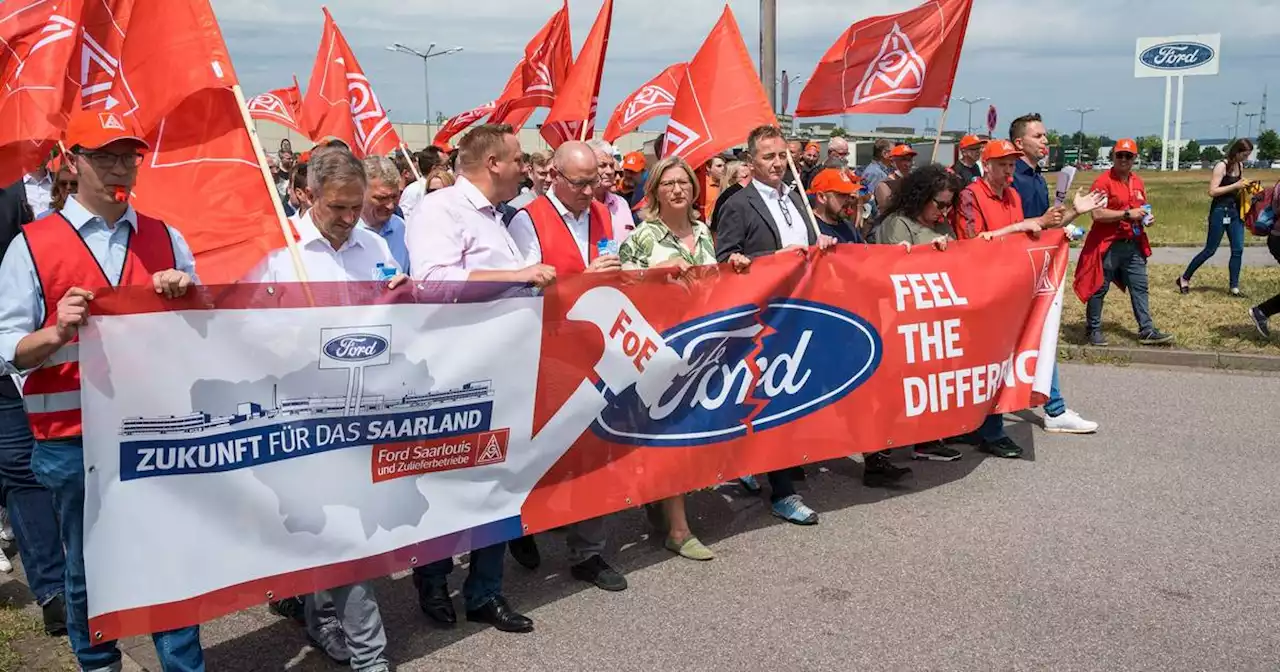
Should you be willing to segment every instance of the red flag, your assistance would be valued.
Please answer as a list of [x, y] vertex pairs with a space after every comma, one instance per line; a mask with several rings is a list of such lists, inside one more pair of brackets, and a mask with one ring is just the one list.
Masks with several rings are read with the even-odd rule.
[[[498, 123], [508, 123], [515, 126], [513, 111], [525, 108], [552, 107], [559, 87], [564, 81], [573, 62], [567, 0], [563, 6], [544, 26], [526, 46], [525, 55], [504, 92], [498, 101], [497, 109], [491, 118]], [[518, 73], [520, 79], [516, 83], [515, 78]]]
[[495, 104], [495, 109], [488, 119], [488, 123], [508, 124], [518, 131], [533, 113], [535, 108], [527, 107], [516, 110], [510, 110], [509, 105], [503, 102], [513, 100], [519, 96], [523, 82], [522, 74], [524, 62], [523, 58], [516, 66], [505, 87]]
[[447, 148], [450, 139], [467, 128], [480, 119], [492, 113], [495, 108], [496, 101], [491, 101], [478, 107], [459, 114], [449, 119], [435, 136], [432, 144], [442, 149]]
[[233, 93], [228, 89], [206, 89], [193, 94], [167, 115], [147, 139], [151, 147], [139, 172], [133, 201], [140, 212], [162, 219], [180, 231], [194, 252], [201, 281], [206, 284], [237, 283], [272, 250], [286, 246], [274, 201], [278, 194], [267, 188], [250, 138]]
[[370, 155], [387, 155], [397, 150], [402, 144], [383, 108], [353, 53], [329, 12], [324, 8], [325, 23], [319, 49], [302, 108], [304, 117], [310, 122], [310, 137], [318, 140], [328, 137], [336, 137], [349, 145], [358, 158]]
[[12, 0], [0, 5], [0, 185], [10, 184], [38, 167], [47, 157], [61, 135], [75, 99], [67, 74], [79, 42], [77, 34], [83, 11], [82, 0]]
[[947, 108], [972, 6], [972, 0], [929, 0], [920, 6], [899, 14], [870, 18], [852, 25], [825, 54], [800, 96], [795, 116], [806, 117], [850, 113], [902, 114], [918, 107]]
[[570, 70], [541, 129], [541, 135], [554, 149], [567, 140], [588, 139], [594, 130], [600, 85], [611, 29], [613, 0], [605, 0], [577, 59]]
[[776, 125], [777, 121], [755, 70], [731, 9], [726, 5], [722, 16], [690, 63], [685, 77], [680, 86], [666, 131], [663, 156], [681, 156], [696, 168], [715, 154], [744, 141], [751, 130], [762, 125]]
[[293, 86], [260, 94], [246, 102], [252, 118], [275, 123], [286, 127], [305, 136], [309, 136], [309, 127], [302, 114], [302, 98], [296, 77]]
[[635, 131], [645, 122], [655, 117], [669, 115], [675, 103], [676, 94], [688, 68], [688, 63], [679, 63], [671, 66], [622, 101], [615, 110], [607, 126], [603, 136], [606, 141], [611, 142], [628, 133]]

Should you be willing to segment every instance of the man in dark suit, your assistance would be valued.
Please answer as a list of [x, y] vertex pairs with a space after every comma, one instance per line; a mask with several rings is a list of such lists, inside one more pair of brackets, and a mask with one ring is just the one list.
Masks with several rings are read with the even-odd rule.
[[[836, 244], [836, 239], [818, 233], [806, 207], [803, 193], [784, 184], [783, 177], [787, 170], [787, 143], [780, 129], [774, 126], [762, 126], [753, 130], [748, 137], [747, 150], [752, 165], [753, 181], [715, 209], [718, 222], [716, 242], [717, 259], [723, 263], [733, 254], [740, 253], [752, 258], [779, 253], [797, 252], [802, 253], [813, 244], [825, 250]], [[773, 514], [794, 524], [810, 525], [818, 523], [818, 514], [804, 504], [794, 487], [794, 470], [788, 469], [769, 473]]]

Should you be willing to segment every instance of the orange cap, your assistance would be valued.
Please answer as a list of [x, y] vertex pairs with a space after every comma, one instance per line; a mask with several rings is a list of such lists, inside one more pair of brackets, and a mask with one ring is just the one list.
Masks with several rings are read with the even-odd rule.
[[622, 164], [623, 171], [640, 172], [644, 172], [646, 165], [646, 160], [643, 153], [637, 151], [625, 155]]
[[958, 146], [962, 149], [967, 149], [983, 145], [988, 141], [971, 134], [963, 136]]
[[1001, 139], [988, 142], [984, 148], [982, 155], [982, 160], [987, 161], [1004, 158], [1012, 156], [1017, 156], [1023, 154], [1009, 140]]
[[80, 110], [72, 114], [66, 130], [66, 142], [69, 147], [78, 147], [90, 150], [96, 150], [114, 142], [124, 140], [133, 141], [141, 145], [143, 149], [149, 149], [149, 145], [137, 131], [131, 119], [115, 113]]
[[814, 194], [834, 192], [849, 195], [858, 193], [858, 184], [848, 176], [847, 171], [834, 168], [826, 168], [819, 172], [814, 178], [808, 191], [809, 194]]
[[821, 148], [817, 142], [809, 141], [805, 146], [804, 151], [807, 152], [811, 149], [815, 151], [820, 152]]
[[311, 151], [302, 151], [298, 156], [298, 163], [304, 164], [309, 162]]
[[1124, 138], [1117, 141], [1117, 142], [1113, 149], [1113, 154], [1126, 153], [1134, 154], [1136, 156], [1139, 152], [1138, 146], [1134, 139]]
[[909, 144], [901, 144], [894, 147], [891, 151], [891, 157], [896, 158], [906, 157], [910, 156], [914, 157], [918, 154]]

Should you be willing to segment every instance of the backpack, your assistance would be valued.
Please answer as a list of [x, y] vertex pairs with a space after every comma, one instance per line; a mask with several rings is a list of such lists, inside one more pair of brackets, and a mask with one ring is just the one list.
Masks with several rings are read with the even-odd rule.
[[1252, 204], [1244, 218], [1245, 227], [1256, 236], [1268, 236], [1276, 226], [1276, 211], [1280, 206], [1280, 182], [1277, 182], [1272, 188], [1266, 189], [1252, 196]]

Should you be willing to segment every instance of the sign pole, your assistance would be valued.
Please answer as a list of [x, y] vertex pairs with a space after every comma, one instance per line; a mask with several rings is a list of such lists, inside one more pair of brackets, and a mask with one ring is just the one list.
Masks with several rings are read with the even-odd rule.
[[1168, 170], [1169, 142], [1169, 130], [1171, 107], [1171, 99], [1172, 77], [1166, 76], [1166, 85], [1164, 103], [1164, 113], [1162, 131], [1161, 171]]
[[1179, 74], [1177, 85], [1177, 98], [1176, 113], [1174, 133], [1174, 147], [1173, 158], [1174, 164], [1173, 171], [1179, 171], [1182, 133], [1181, 131], [1185, 83], [1184, 77]]

